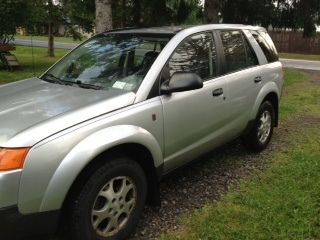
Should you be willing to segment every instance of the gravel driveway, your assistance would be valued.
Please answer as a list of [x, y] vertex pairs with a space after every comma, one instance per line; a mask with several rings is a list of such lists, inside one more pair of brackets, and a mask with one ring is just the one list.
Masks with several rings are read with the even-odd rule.
[[183, 168], [176, 171], [161, 182], [161, 197], [162, 207], [158, 209], [146, 208], [136, 233], [131, 239], [151, 239], [163, 233], [177, 228], [179, 218], [184, 214], [202, 207], [207, 203], [211, 203], [219, 200], [228, 190], [232, 185], [264, 168], [268, 162], [269, 156], [276, 151], [283, 150], [287, 144], [281, 140], [283, 129], [275, 130], [271, 145], [262, 154], [249, 154], [241, 144], [239, 140], [233, 142], [217, 150], [212, 152]]

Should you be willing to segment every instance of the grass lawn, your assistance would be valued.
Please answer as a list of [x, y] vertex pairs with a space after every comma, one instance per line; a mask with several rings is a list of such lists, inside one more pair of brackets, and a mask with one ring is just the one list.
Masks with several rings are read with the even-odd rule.
[[311, 55], [303, 54], [287, 53], [279, 53], [280, 58], [295, 59], [309, 60], [314, 61], [320, 61], [320, 55]]
[[204, 208], [182, 217], [179, 230], [159, 237], [161, 240], [194, 239], [230, 240], [287, 239], [320, 239], [320, 180], [319, 176], [320, 168], [320, 103], [319, 99], [320, 93], [319, 85], [311, 82], [310, 75], [290, 70], [286, 70], [285, 86], [281, 106], [281, 127], [291, 129], [290, 133], [283, 130], [281, 138], [286, 140], [288, 145], [287, 149], [276, 151], [269, 156], [261, 154], [261, 158], [268, 158], [269, 166], [263, 171], [255, 171], [251, 178], [242, 181], [239, 185], [235, 186], [217, 203], [208, 204]]
[[[85, 40], [85, 37], [82, 41], [78, 40], [73, 40], [73, 38], [71, 37], [54, 37], [54, 41], [56, 42], [65, 43], [80, 43]], [[46, 36], [33, 36], [32, 39], [35, 41], [48, 41], [48, 37]], [[16, 34], [15, 39], [28, 40], [30, 40], [31, 39], [31, 36], [17, 35]]]
[[33, 48], [34, 54], [35, 71], [33, 71], [32, 48], [28, 47], [17, 46], [16, 50], [11, 52], [17, 57], [22, 69], [12, 72], [10, 72], [3, 69], [0, 70], [0, 84], [2, 84], [24, 79], [29, 78], [34, 76], [38, 76], [51, 66], [55, 62], [68, 52], [65, 50], [56, 49], [55, 52], [56, 57], [53, 58], [47, 57], [47, 48]]

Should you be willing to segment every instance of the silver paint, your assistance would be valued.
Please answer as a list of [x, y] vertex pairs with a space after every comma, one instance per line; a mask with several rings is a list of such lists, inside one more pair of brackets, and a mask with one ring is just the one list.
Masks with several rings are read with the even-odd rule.
[[[60, 209], [71, 185], [82, 170], [97, 156], [107, 150], [122, 144], [140, 144], [152, 153], [154, 167], [164, 166], [164, 174], [186, 163], [199, 155], [239, 136], [249, 121], [254, 119], [263, 100], [272, 91], [280, 99], [283, 80], [282, 66], [280, 62], [268, 64], [262, 51], [248, 30], [263, 30], [263, 28], [239, 25], [218, 25], [207, 25], [188, 28], [179, 32], [169, 41], [152, 66], [136, 94], [85, 89], [51, 84], [35, 78], [0, 86], [0, 147], [32, 147], [27, 156], [23, 170], [0, 173], [0, 208], [16, 204], [22, 213], [33, 213]], [[183, 39], [198, 32], [211, 31], [216, 29], [238, 29], [243, 30], [257, 55], [260, 66], [249, 68], [205, 81], [203, 89], [160, 96], [150, 99], [146, 99], [164, 65], [174, 50]], [[212, 91], [222, 87], [224, 95], [213, 98]], [[254, 77], [261, 76], [262, 82], [258, 84], [254, 83]], [[153, 116], [157, 116], [155, 122]]]

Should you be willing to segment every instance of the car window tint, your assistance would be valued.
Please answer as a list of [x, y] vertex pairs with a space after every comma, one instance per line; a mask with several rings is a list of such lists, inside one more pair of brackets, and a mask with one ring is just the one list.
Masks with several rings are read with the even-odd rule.
[[240, 31], [221, 31], [220, 34], [223, 46], [225, 57], [226, 64], [226, 68], [227, 72], [233, 72], [247, 67], [246, 50], [243, 42], [243, 38]]
[[247, 61], [247, 67], [255, 66], [259, 64], [258, 61], [257, 57], [254, 51], [250, 45], [247, 39], [244, 38], [244, 42], [246, 51]]
[[279, 59], [277, 51], [272, 40], [269, 35], [265, 32], [261, 31], [251, 31], [252, 34], [255, 39], [264, 53], [269, 63], [277, 61]]
[[168, 65], [170, 73], [170, 77], [176, 72], [189, 72], [198, 74], [204, 81], [211, 78], [217, 74], [216, 67], [216, 51], [212, 35], [211, 33], [202, 33], [186, 38], [177, 48], [174, 52], [169, 61]]

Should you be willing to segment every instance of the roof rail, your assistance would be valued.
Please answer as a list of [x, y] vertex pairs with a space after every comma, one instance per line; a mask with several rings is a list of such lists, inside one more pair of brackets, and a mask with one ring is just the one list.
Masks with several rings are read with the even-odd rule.
[[117, 32], [115, 31], [129, 30], [140, 29], [144, 27], [125, 27], [123, 28], [118, 28], [105, 31], [104, 33]]

